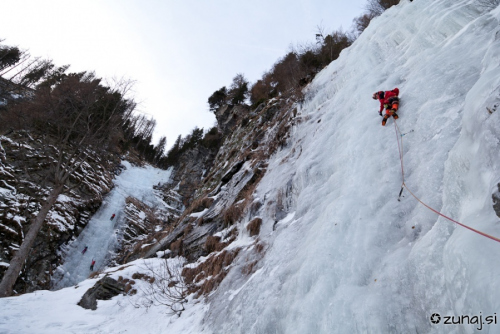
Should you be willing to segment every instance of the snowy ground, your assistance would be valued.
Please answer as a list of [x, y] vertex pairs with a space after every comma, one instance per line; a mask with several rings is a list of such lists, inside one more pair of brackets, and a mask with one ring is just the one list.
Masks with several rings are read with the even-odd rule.
[[193, 330], [199, 333], [199, 327], [195, 324], [200, 323], [206, 306], [191, 300], [191, 307], [179, 318], [175, 316], [167, 316], [167, 307], [156, 307], [146, 308], [138, 306], [143, 304], [142, 292], [145, 288], [143, 281], [137, 279], [134, 286], [139, 292], [134, 296], [119, 296], [107, 301], [98, 300], [98, 309], [94, 311], [85, 309], [77, 305], [84, 293], [106, 274], [115, 279], [120, 276], [130, 277], [136, 272], [149, 273], [148, 268], [156, 268], [161, 264], [161, 259], [149, 259], [146, 264], [144, 260], [138, 260], [121, 267], [109, 269], [95, 279], [88, 279], [73, 287], [64, 288], [57, 291], [39, 291], [18, 297], [5, 298], [1, 299], [0, 328], [0, 334], [55, 334], [84, 333], [88, 334], [127, 333], [185, 333]]
[[[122, 214], [125, 207], [125, 199], [130, 196], [134, 197], [151, 206], [158, 203], [160, 199], [155, 196], [153, 186], [159, 183], [165, 183], [170, 177], [170, 170], [166, 171], [147, 166], [143, 168], [133, 166], [125, 160], [123, 164], [126, 168], [114, 181], [115, 186], [105, 198], [101, 207], [92, 218], [84, 230], [75, 241], [68, 246], [65, 251], [64, 264], [58, 268], [53, 280], [53, 285], [57, 289], [77, 284], [88, 277], [91, 272], [90, 267], [92, 260], [96, 260], [94, 272], [106, 267], [117, 245], [117, 241], [124, 221]], [[82, 252], [87, 245], [87, 250], [83, 255]], [[113, 213], [115, 217], [111, 220]]]
[[[162, 308], [136, 309], [123, 296], [100, 304], [96, 311], [83, 310], [74, 304], [94, 281], [84, 281], [79, 289], [69, 288], [53, 292], [44, 291], [0, 300], [0, 333], [287, 333], [500, 333], [500, 291], [497, 286], [500, 275], [500, 244], [461, 227], [431, 212], [406, 192], [401, 202], [397, 201], [402, 180], [396, 133], [392, 119], [382, 128], [377, 103], [370, 98], [374, 91], [399, 87], [401, 100], [399, 126], [403, 132], [415, 130], [402, 138], [406, 185], [424, 202], [456, 220], [500, 238], [499, 218], [493, 212], [491, 196], [500, 181], [500, 111], [495, 110], [500, 102], [500, 10], [493, 1], [471, 0], [404, 0], [373, 21], [351, 48], [344, 51], [339, 59], [318, 75], [310, 87], [310, 97], [298, 113], [304, 122], [294, 129], [290, 145], [274, 157], [258, 189], [258, 197], [270, 199], [260, 212], [263, 222], [260, 238], [267, 246], [265, 255], [252, 275], [244, 277], [240, 270], [232, 270], [212, 296], [209, 306], [191, 301], [187, 311], [179, 319], [163, 316]], [[292, 195], [286, 206], [290, 215], [276, 224], [270, 204], [287, 185]], [[443, 324], [447, 315], [471, 324]], [[429, 317], [438, 312], [442, 318], [440, 324], [432, 324]]]

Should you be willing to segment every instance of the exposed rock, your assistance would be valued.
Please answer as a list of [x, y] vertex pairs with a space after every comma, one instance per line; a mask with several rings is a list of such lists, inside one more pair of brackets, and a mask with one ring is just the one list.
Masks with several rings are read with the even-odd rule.
[[225, 136], [231, 133], [234, 128], [243, 118], [247, 117], [250, 111], [249, 107], [245, 105], [224, 105], [216, 110], [215, 114], [219, 131]]
[[175, 187], [175, 191], [181, 196], [182, 201], [185, 206], [193, 200], [193, 195], [200, 186], [206, 171], [212, 167], [217, 150], [207, 148], [200, 145], [187, 151], [180, 157], [178, 164], [174, 170], [174, 171], [171, 183]]
[[244, 163], [244, 161], [239, 161], [223, 176], [221, 180], [222, 184], [223, 185], [230, 181], [233, 176], [234, 175], [240, 170]]
[[145, 204], [137, 199], [129, 196], [126, 200], [126, 206], [124, 211], [125, 217], [125, 222], [123, 230], [121, 234], [122, 238], [121, 248], [115, 261], [120, 264], [131, 261], [133, 259], [137, 259], [139, 254], [148, 249], [148, 245], [153, 245], [156, 241], [155, 236], [155, 232], [163, 231], [167, 230], [173, 220], [177, 218], [180, 213], [178, 210], [167, 210], [159, 208], [153, 208]]
[[493, 204], [493, 208], [498, 217], [500, 217], [500, 183], [497, 185], [499, 190], [492, 195]]
[[125, 286], [123, 283], [119, 282], [112, 278], [107, 276], [100, 280], [91, 288], [84, 294], [78, 305], [86, 309], [97, 310], [97, 300], [108, 300], [117, 295], [125, 293]]

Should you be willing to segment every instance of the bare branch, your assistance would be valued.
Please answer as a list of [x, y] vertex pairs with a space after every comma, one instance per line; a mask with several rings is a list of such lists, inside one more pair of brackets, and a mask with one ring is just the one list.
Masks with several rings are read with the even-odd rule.
[[174, 259], [164, 259], [159, 266], [154, 266], [145, 260], [144, 264], [148, 272], [147, 277], [146, 286], [143, 290], [143, 294], [142, 307], [150, 307], [151, 305], [164, 306], [168, 308], [167, 314], [175, 314], [179, 316], [185, 310], [184, 306], [187, 302], [186, 298], [189, 293], [190, 289], [181, 273], [182, 268], [184, 264], [184, 260], [179, 257]]

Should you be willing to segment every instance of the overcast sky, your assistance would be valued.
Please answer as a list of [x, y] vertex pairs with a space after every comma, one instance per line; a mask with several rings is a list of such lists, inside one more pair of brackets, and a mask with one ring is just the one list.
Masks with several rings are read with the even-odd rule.
[[71, 71], [94, 70], [101, 78], [122, 77], [135, 80], [135, 98], [140, 104], [139, 111], [152, 115], [158, 121], [154, 139], [155, 143], [162, 135], [167, 135], [167, 146], [171, 146], [179, 134], [186, 135], [196, 126], [207, 129], [214, 125], [215, 118], [208, 108], [207, 99], [216, 90], [223, 86], [229, 86], [237, 73], [243, 73], [252, 84], [281, 57], [286, 53], [291, 44], [314, 42], [317, 26], [322, 26], [326, 33], [342, 28], [349, 31], [353, 18], [362, 15], [366, 0], [254, 0], [250, 1], [228, 0], [50, 0], [0, 0], [0, 35], [6, 45], [15, 45], [29, 50], [32, 55], [53, 59], [56, 65], [70, 64]]

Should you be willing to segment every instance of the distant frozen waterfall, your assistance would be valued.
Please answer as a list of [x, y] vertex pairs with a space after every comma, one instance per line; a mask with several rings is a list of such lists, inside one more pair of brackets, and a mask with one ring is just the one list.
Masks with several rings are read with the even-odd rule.
[[[101, 207], [91, 219], [88, 224], [78, 237], [64, 251], [63, 264], [57, 268], [53, 278], [53, 288], [58, 289], [77, 284], [88, 277], [91, 272], [90, 266], [95, 259], [94, 271], [104, 268], [108, 264], [110, 259], [119, 243], [118, 234], [124, 222], [123, 211], [125, 207], [127, 197], [132, 196], [150, 205], [155, 204], [162, 200], [154, 194], [153, 185], [168, 181], [171, 171], [161, 170], [150, 166], [142, 167], [135, 167], [125, 160], [123, 164], [126, 168], [115, 180], [115, 186], [105, 198]], [[87, 250], [83, 252], [86, 246]], [[111, 219], [114, 214], [115, 218]]]

